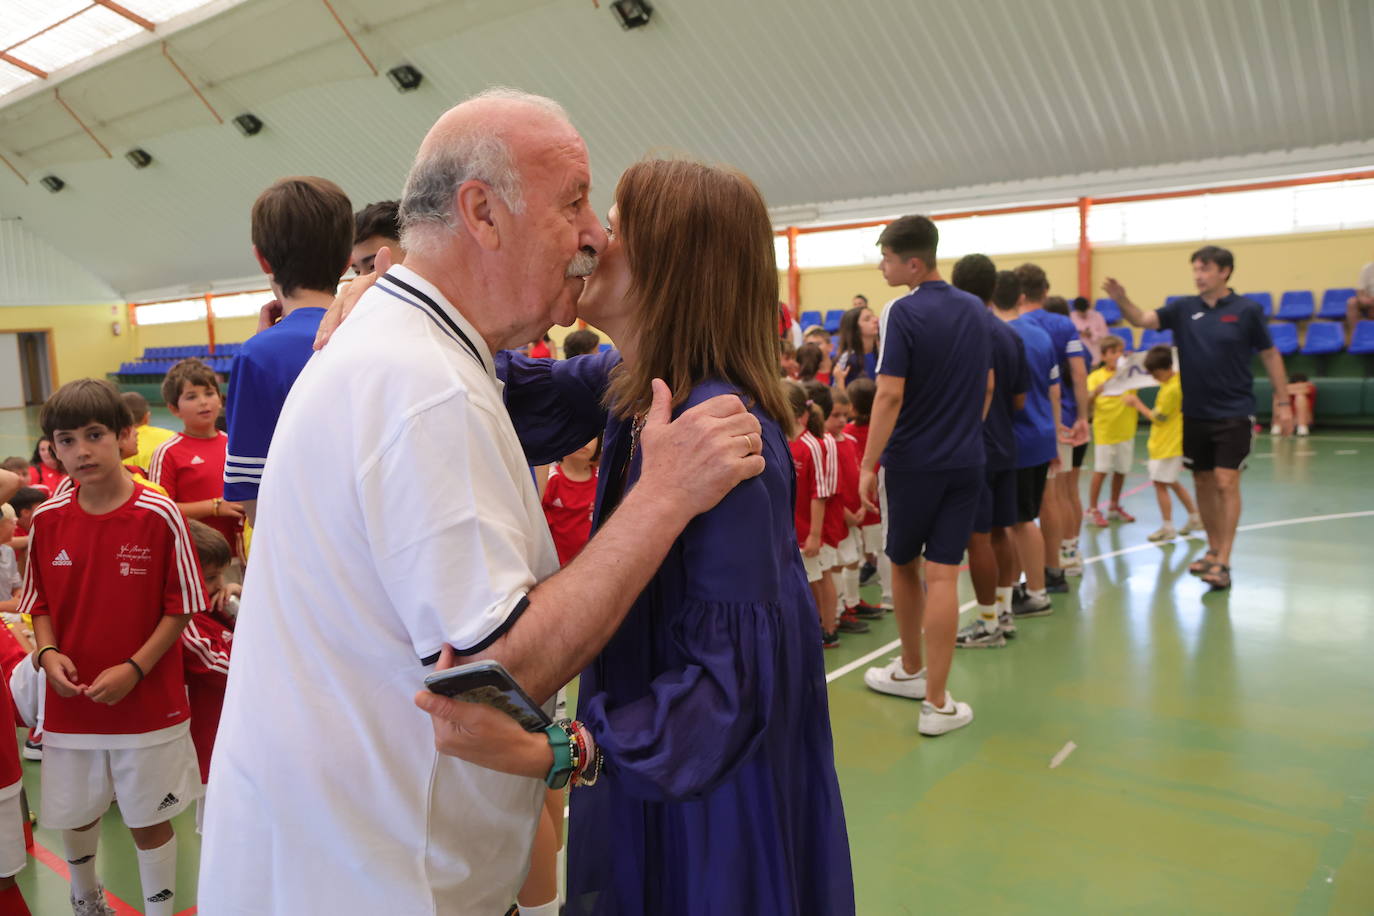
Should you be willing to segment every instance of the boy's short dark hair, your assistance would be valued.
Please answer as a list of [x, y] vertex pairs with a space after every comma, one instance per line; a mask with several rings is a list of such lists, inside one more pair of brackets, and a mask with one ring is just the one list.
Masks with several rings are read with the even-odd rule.
[[125, 391], [121, 396], [134, 419], [136, 425], [144, 418], [150, 414], [150, 406], [148, 401], [141, 393], [134, 391]]
[[353, 244], [358, 244], [374, 237], [382, 237], [400, 242], [400, 230], [399, 201], [390, 200], [370, 203], [354, 214], [354, 235]]
[[861, 377], [847, 384], [846, 389], [856, 420], [861, 419], [866, 422], [871, 416], [872, 407], [876, 392], [876, 384], [873, 380], [866, 377]]
[[1050, 285], [1046, 273], [1039, 265], [1027, 262], [1014, 269], [1021, 286], [1021, 291], [1029, 301], [1038, 302], [1044, 300]]
[[1199, 249], [1192, 254], [1189, 260], [1191, 264], [1199, 261], [1216, 265], [1220, 269], [1228, 270], [1227, 277], [1229, 281], [1234, 269], [1234, 258], [1231, 251], [1220, 246], [1208, 245]]
[[888, 224], [881, 233], [878, 242], [879, 248], [887, 248], [905, 260], [914, 257], [920, 259], [927, 268], [935, 268], [939, 234], [935, 223], [927, 217], [918, 215], [907, 215], [899, 218]]
[[570, 332], [564, 339], [563, 350], [565, 358], [597, 352], [600, 345], [600, 338], [595, 332], [585, 329]]
[[284, 295], [291, 296], [298, 288], [335, 294], [341, 276], [348, 265], [353, 243], [354, 224], [351, 203], [340, 187], [324, 178], [304, 176], [280, 179], [260, 194], [251, 209], [251, 239], [258, 252], [271, 268], [273, 279]]
[[218, 376], [208, 365], [198, 358], [191, 357], [182, 360], [172, 366], [167, 372], [161, 386], [161, 393], [166, 404], [170, 406], [176, 405], [186, 385], [200, 385], [211, 388], [217, 393], [221, 393]]
[[28, 461], [20, 456], [10, 456], [0, 463], [1, 468], [26, 477], [29, 471], [30, 465]]
[[68, 382], [51, 395], [40, 410], [39, 421], [45, 435], [50, 438], [59, 430], [76, 430], [93, 423], [100, 423], [116, 434], [133, 427], [133, 419], [118, 390], [111, 382], [101, 379], [87, 378]]
[[1004, 270], [997, 272], [992, 301], [1000, 310], [1007, 311], [1015, 308], [1020, 298], [1022, 290], [1020, 278], [1016, 271]]
[[198, 557], [202, 570], [209, 568], [222, 568], [228, 565], [231, 559], [231, 552], [229, 543], [219, 531], [200, 521], [188, 519], [185, 523]]
[[981, 302], [986, 303], [992, 299], [996, 283], [997, 271], [993, 261], [984, 254], [970, 254], [963, 257], [955, 264], [951, 276], [952, 285], [977, 297]]
[[35, 508], [51, 496], [43, 490], [33, 487], [21, 487], [9, 501], [9, 503], [16, 513], [21, 513], [25, 510]]
[[1057, 314], [1063, 315], [1067, 317], [1069, 314], [1069, 305], [1066, 298], [1059, 296], [1050, 296], [1045, 300], [1044, 310]]
[[1173, 352], [1172, 347], [1165, 345], [1155, 345], [1148, 350], [1144, 358], [1144, 368], [1150, 372], [1172, 369], [1174, 364]]
[[865, 294], [859, 293], [853, 296], [851, 300], [852, 301], [856, 299], [858, 300], [862, 300], [862, 301], [866, 307], [869, 303], [868, 297]]

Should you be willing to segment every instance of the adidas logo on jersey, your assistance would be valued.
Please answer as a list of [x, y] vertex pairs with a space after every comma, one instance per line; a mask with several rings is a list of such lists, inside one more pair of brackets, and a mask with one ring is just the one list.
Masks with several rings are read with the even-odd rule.
[[146, 898], [147, 902], [154, 903], [164, 902], [170, 900], [174, 897], [174, 892], [170, 889], [163, 889], [163, 890]]
[[206, 462], [199, 455], [195, 455], [190, 462], [191, 466], [192, 465], [202, 464]]
[[64, 548], [59, 553], [53, 560], [51, 564], [53, 566], [72, 566], [73, 562]]
[[179, 804], [179, 799], [174, 794], [168, 793], [158, 807], [157, 811], [161, 811]]
[[555, 498], [552, 504], [553, 507], [558, 508], [564, 508], [561, 498]]

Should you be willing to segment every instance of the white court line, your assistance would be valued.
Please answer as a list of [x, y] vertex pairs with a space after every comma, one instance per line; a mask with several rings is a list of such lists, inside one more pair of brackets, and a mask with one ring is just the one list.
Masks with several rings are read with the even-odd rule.
[[[1351, 512], [1302, 517], [1242, 525], [1237, 528], [1237, 533], [1302, 524], [1374, 516], [1374, 509]], [[894, 640], [828, 673], [825, 682], [830, 683], [889, 652], [900, 647], [900, 640]], [[1084, 565], [1132, 553], [1158, 549], [1162, 543], [1147, 542], [1142, 544], [1124, 548], [1084, 559]], [[974, 600], [960, 606], [961, 613], [977, 605]], [[1189, 540], [1180, 535], [1176, 540]]]
[[1056, 753], [1049, 763], [1049, 768], [1054, 769], [1060, 766], [1064, 761], [1078, 746], [1072, 741], [1068, 741], [1059, 752]]

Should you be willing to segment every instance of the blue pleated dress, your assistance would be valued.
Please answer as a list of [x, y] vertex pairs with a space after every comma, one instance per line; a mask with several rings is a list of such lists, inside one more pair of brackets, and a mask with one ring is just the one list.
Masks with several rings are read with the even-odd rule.
[[[612, 639], [580, 678], [577, 712], [605, 753], [605, 769], [596, 786], [571, 792], [567, 916], [843, 916], [854, 913], [853, 882], [844, 816], [835, 768], [818, 620], [793, 530], [794, 470], [786, 437], [772, 419], [754, 409], [762, 427], [766, 472], [734, 489], [717, 507], [690, 522]], [[497, 364], [507, 383], [506, 402], [532, 464], [549, 463], [583, 445], [605, 426], [594, 531], [639, 478], [639, 456], [630, 457], [631, 422], [608, 417], [599, 402], [618, 355], [608, 352], [554, 363], [504, 354]], [[736, 388], [724, 381], [700, 383], [677, 412]]]

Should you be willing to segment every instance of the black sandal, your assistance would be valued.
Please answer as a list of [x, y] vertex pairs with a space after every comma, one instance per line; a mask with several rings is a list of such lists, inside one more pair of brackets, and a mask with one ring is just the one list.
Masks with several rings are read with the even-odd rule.
[[1188, 566], [1188, 571], [1191, 575], [1198, 576], [1202, 576], [1208, 572], [1215, 564], [1215, 560], [1209, 558], [1214, 558], [1217, 554], [1212, 550], [1208, 550], [1203, 557], [1195, 561]]
[[1229, 566], [1218, 563], [1213, 563], [1207, 572], [1201, 576], [1202, 581], [1208, 584], [1214, 590], [1225, 590], [1230, 588], [1232, 583]]

